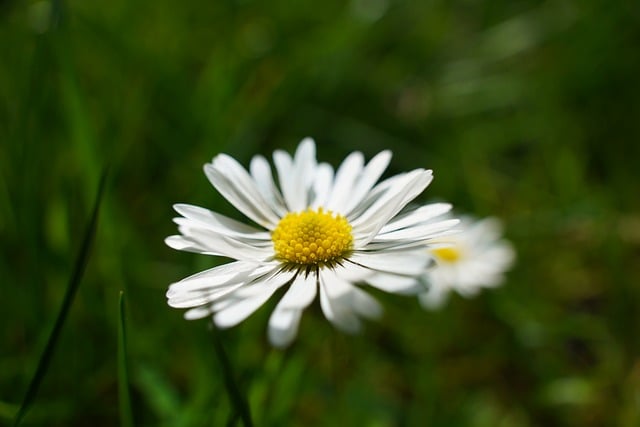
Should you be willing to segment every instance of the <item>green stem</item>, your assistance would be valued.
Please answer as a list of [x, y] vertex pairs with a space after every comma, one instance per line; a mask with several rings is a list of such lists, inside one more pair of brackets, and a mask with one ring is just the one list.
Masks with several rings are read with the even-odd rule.
[[121, 291], [119, 298], [119, 316], [118, 339], [118, 380], [119, 401], [120, 423], [121, 427], [133, 427], [133, 419], [129, 386], [129, 374], [127, 358], [127, 347], [125, 317], [125, 308], [124, 291]]
[[212, 326], [214, 347], [216, 355], [220, 364], [227, 393], [234, 408], [235, 413], [240, 416], [242, 422], [245, 427], [252, 427], [253, 425], [250, 412], [250, 409], [246, 399], [234, 378], [233, 371], [229, 360], [223, 346], [218, 329], [213, 324]]
[[51, 333], [39, 360], [37, 368], [35, 373], [31, 380], [21, 405], [14, 419], [14, 427], [20, 426], [21, 422], [34, 400], [47, 370], [60, 336], [63, 327], [88, 262], [91, 247], [96, 233], [98, 221], [98, 215], [106, 181], [107, 171], [105, 170], [102, 175], [99, 185], [91, 216], [83, 238], [82, 244], [75, 262], [73, 271], [66, 289], [62, 304]]

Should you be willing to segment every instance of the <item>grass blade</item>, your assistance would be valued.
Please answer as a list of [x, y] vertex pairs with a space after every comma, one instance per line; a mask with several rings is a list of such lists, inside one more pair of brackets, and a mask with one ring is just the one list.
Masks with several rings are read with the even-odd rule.
[[126, 318], [124, 292], [121, 290], [119, 298], [119, 311], [118, 334], [118, 380], [119, 402], [120, 423], [121, 427], [133, 427], [133, 422], [132, 409], [130, 397], [129, 384], [129, 377], [127, 353], [126, 326], [125, 322]]
[[[227, 393], [236, 413], [240, 418], [245, 427], [252, 427], [253, 425], [250, 412], [250, 409], [246, 399], [235, 380], [230, 362], [224, 349], [219, 333], [215, 325], [212, 325], [213, 337], [215, 351], [221, 366], [224, 381]], [[234, 418], [232, 415], [230, 422]]]
[[46, 373], [58, 341], [61, 332], [88, 262], [91, 247], [96, 233], [98, 221], [98, 215], [104, 191], [107, 174], [106, 168], [101, 177], [91, 216], [85, 232], [83, 240], [74, 265], [73, 269], [63, 300], [60, 310], [58, 314], [53, 328], [39, 360], [35, 373], [30, 382], [23, 400], [14, 420], [14, 427], [19, 426], [22, 420], [35, 399], [41, 383]]

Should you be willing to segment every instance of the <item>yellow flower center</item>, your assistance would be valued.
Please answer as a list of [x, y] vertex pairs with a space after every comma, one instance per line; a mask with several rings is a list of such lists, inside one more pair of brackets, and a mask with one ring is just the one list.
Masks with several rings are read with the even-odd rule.
[[352, 249], [353, 245], [352, 228], [346, 218], [340, 215], [335, 215], [330, 211], [325, 211], [321, 208], [313, 210], [309, 207], [306, 211], [289, 213], [282, 218], [273, 232], [272, 237], [276, 258], [284, 262], [304, 265], [329, 264], [346, 256]]
[[432, 249], [432, 253], [439, 259], [444, 262], [454, 263], [460, 258], [461, 254], [460, 250], [455, 247], [444, 247], [440, 248]]

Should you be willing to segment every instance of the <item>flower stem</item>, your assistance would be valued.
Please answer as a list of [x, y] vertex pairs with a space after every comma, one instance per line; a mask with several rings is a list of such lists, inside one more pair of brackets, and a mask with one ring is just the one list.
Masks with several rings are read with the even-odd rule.
[[245, 396], [244, 396], [235, 380], [230, 362], [223, 346], [219, 331], [214, 325], [212, 325], [213, 339], [215, 352], [221, 367], [224, 381], [228, 396], [234, 408], [235, 415], [239, 415], [242, 422], [245, 427], [252, 427], [253, 425], [250, 412], [250, 409]]

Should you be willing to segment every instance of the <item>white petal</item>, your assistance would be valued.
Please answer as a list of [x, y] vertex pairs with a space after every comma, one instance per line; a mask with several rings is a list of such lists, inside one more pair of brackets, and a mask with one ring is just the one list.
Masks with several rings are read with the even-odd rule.
[[226, 303], [214, 305], [213, 309], [218, 312], [214, 315], [214, 322], [218, 327], [223, 328], [234, 326], [243, 321], [265, 303], [277, 289], [285, 284], [291, 278], [286, 275], [274, 274], [256, 282], [252, 287], [255, 291], [236, 299], [240, 292], [246, 290], [246, 287], [241, 288], [230, 296], [231, 303]]
[[337, 266], [333, 269], [332, 273], [348, 283], [355, 283], [362, 282], [366, 281], [369, 277], [376, 273], [370, 269], [350, 262], [343, 262], [341, 266]]
[[485, 244], [499, 239], [502, 233], [502, 226], [500, 220], [490, 217], [473, 222], [469, 220], [465, 223], [468, 227], [466, 231], [468, 238], [478, 243]]
[[299, 324], [302, 314], [302, 310], [290, 309], [283, 308], [279, 303], [270, 317], [268, 327], [268, 335], [270, 343], [276, 347], [284, 347], [290, 344], [296, 336], [297, 334]]
[[348, 214], [348, 219], [352, 220], [358, 218], [376, 202], [381, 197], [391, 188], [399, 182], [406, 179], [407, 173], [400, 173], [384, 180], [375, 185], [365, 196], [361, 202], [352, 210]]
[[170, 285], [166, 295], [169, 298], [179, 293], [196, 291], [206, 289], [214, 288], [232, 283], [237, 283], [247, 278], [250, 272], [258, 268], [258, 264], [241, 261], [237, 261], [221, 265], [192, 275]]
[[331, 193], [334, 173], [332, 167], [326, 163], [322, 163], [317, 166], [315, 179], [313, 185], [314, 198], [311, 203], [311, 206], [315, 209], [326, 204]]
[[356, 184], [353, 189], [345, 208], [345, 214], [349, 214], [363, 199], [376, 183], [386, 169], [388, 165], [392, 155], [388, 149], [379, 153], [372, 159], [369, 162], [361, 173]]
[[200, 290], [201, 291], [181, 293], [174, 295], [168, 299], [168, 305], [175, 308], [188, 308], [201, 306], [205, 305], [210, 306], [211, 304], [235, 291], [241, 287], [244, 283], [234, 283], [218, 287], [214, 289]]
[[310, 274], [305, 277], [301, 272], [293, 281], [293, 282], [281, 300], [279, 305], [284, 309], [303, 309], [312, 303], [315, 298], [317, 293], [318, 279], [316, 274]]
[[331, 270], [321, 271], [320, 278], [320, 297], [321, 307], [328, 320], [338, 328], [346, 332], [353, 333], [358, 332], [361, 327], [361, 320], [355, 315], [352, 303], [352, 294], [351, 290], [353, 285], [343, 280]]
[[231, 239], [239, 241], [246, 244], [254, 245], [261, 248], [272, 247], [273, 245], [270, 233], [260, 231], [248, 234], [239, 232], [220, 226], [215, 227], [204, 224], [200, 221], [196, 221], [185, 217], [177, 217], [172, 220], [178, 225], [178, 230], [186, 237], [193, 240], [197, 240], [200, 230], [204, 230], [208, 233], [215, 235], [225, 236]]
[[417, 224], [427, 222], [438, 216], [442, 215], [450, 211], [452, 207], [452, 205], [448, 203], [435, 203], [426, 205], [420, 207], [403, 215], [396, 217], [381, 229], [380, 234], [416, 225]]
[[193, 221], [200, 226], [204, 226], [214, 231], [232, 236], [237, 236], [250, 237], [258, 239], [270, 239], [270, 234], [248, 225], [207, 209], [193, 205], [183, 204], [177, 204], [173, 206], [175, 210], [186, 218]]
[[507, 270], [513, 263], [516, 257], [516, 253], [515, 250], [509, 242], [504, 240], [496, 243], [496, 245], [491, 247], [486, 250], [485, 255], [492, 258], [491, 262], [499, 266], [500, 270]]
[[370, 295], [361, 289], [352, 285], [350, 299], [350, 304], [359, 315], [371, 319], [376, 319], [380, 318], [383, 312], [382, 307], [378, 301]]
[[405, 239], [418, 241], [432, 238], [440, 233], [451, 229], [459, 223], [459, 220], [455, 219], [416, 225], [393, 231], [390, 231], [385, 233], [381, 232], [375, 237], [374, 241], [386, 241], [405, 240]]
[[269, 163], [263, 156], [256, 155], [252, 159], [250, 165], [250, 173], [259, 190], [276, 214], [283, 217], [287, 212], [283, 197], [275, 184]]
[[[194, 242], [193, 247], [204, 249], [198, 252], [214, 255], [219, 255], [224, 256], [238, 260], [254, 261], [263, 261], [273, 256], [273, 250], [272, 245], [260, 245], [247, 243], [229, 236], [220, 235], [208, 229], [200, 228], [191, 228], [180, 226], [179, 229], [184, 236], [186, 241], [190, 241]], [[180, 243], [176, 243], [176, 240], [171, 237], [164, 241], [170, 246], [177, 249]], [[180, 250], [189, 250], [189, 248], [184, 248]]]
[[371, 241], [384, 225], [392, 218], [408, 203], [421, 193], [432, 180], [431, 171], [419, 170], [415, 170], [408, 174], [397, 182], [370, 207], [360, 216], [351, 222], [354, 232], [357, 246], [363, 245]]
[[271, 282], [277, 282], [279, 286], [290, 282], [294, 277], [296, 273], [295, 271], [283, 271], [280, 265], [279, 265], [266, 273], [252, 276], [250, 281], [247, 281], [244, 286], [236, 291], [231, 297], [234, 299], [244, 299], [253, 297], [263, 292], [264, 287]]
[[470, 298], [476, 296], [483, 288], [488, 287], [496, 286], [498, 284], [491, 282], [497, 278], [494, 276], [483, 276], [479, 278], [477, 276], [474, 281], [466, 280], [459, 280], [452, 288], [456, 290], [460, 295], [466, 298]]
[[275, 291], [276, 287], [270, 287], [263, 292], [253, 297], [236, 302], [223, 309], [214, 315], [214, 321], [217, 326], [221, 328], [228, 328], [237, 325], [251, 315], [267, 301]]
[[330, 199], [326, 205], [326, 209], [338, 212], [342, 214], [346, 214], [346, 209], [349, 199], [353, 193], [353, 188], [357, 178], [362, 171], [364, 160], [362, 153], [358, 152], [351, 152], [345, 159], [337, 170]]
[[206, 253], [207, 249], [197, 243], [190, 240], [181, 235], [174, 235], [167, 237], [164, 241], [166, 245], [174, 249], [184, 251], [200, 253]]
[[315, 152], [315, 144], [311, 138], [305, 138], [299, 145], [293, 159], [285, 152], [278, 150], [274, 153], [274, 161], [279, 177], [280, 186], [289, 211], [297, 212], [306, 209], [309, 205], [309, 191], [315, 172], [316, 165]]
[[191, 276], [183, 281], [172, 284], [167, 292], [168, 304], [176, 308], [183, 308], [196, 307], [202, 305], [210, 305], [214, 312], [217, 302], [233, 294], [237, 295], [240, 289], [248, 286], [252, 283], [274, 274], [278, 271], [280, 267], [268, 264], [255, 268], [248, 269], [244, 266], [239, 267], [235, 266], [237, 270], [235, 273], [226, 265], [208, 271], [203, 274]]
[[361, 249], [364, 252], [380, 252], [387, 251], [391, 252], [407, 250], [413, 250], [434, 248], [436, 245], [440, 245], [443, 243], [451, 243], [450, 239], [456, 235], [458, 231], [454, 229], [450, 229], [431, 234], [422, 239], [418, 240], [411, 238], [400, 240], [375, 240], [369, 243]]
[[273, 154], [273, 161], [276, 168], [279, 184], [286, 204], [289, 204], [288, 198], [292, 192], [293, 160], [289, 153], [282, 150], [275, 150]]
[[279, 217], [275, 214], [259, 191], [251, 177], [244, 168], [231, 157], [223, 154], [220, 154], [214, 158], [212, 163], [204, 166], [205, 173], [212, 184], [218, 191], [222, 195], [239, 210], [249, 218], [268, 229], [273, 229], [279, 220]]
[[419, 300], [422, 306], [427, 309], [436, 309], [442, 306], [446, 301], [448, 294], [448, 290], [444, 287], [432, 286], [428, 291], [419, 295]]
[[416, 276], [423, 272], [425, 268], [430, 262], [430, 258], [427, 251], [420, 251], [414, 250], [412, 251], [386, 251], [369, 253], [355, 252], [349, 257], [349, 261], [351, 261], [372, 270], [399, 275], [410, 276]]
[[400, 276], [391, 274], [379, 273], [370, 277], [365, 281], [370, 285], [386, 292], [407, 295], [415, 295], [425, 291], [425, 287], [416, 278], [409, 276]]
[[361, 321], [351, 312], [345, 311], [343, 307], [336, 303], [327, 291], [327, 286], [321, 280], [320, 289], [320, 299], [321, 307], [326, 318], [335, 326], [339, 329], [349, 333], [357, 333], [361, 328]]
[[317, 166], [316, 155], [316, 149], [314, 141], [310, 138], [305, 138], [299, 145], [296, 151], [293, 162], [294, 172], [293, 178], [296, 197], [296, 203], [292, 206], [292, 210], [299, 211], [306, 209], [310, 204], [310, 192], [315, 175], [315, 170]]
[[210, 309], [208, 308], [210, 307], [197, 307], [189, 310], [184, 313], [184, 318], [187, 320], [195, 320], [207, 317], [212, 314]]

